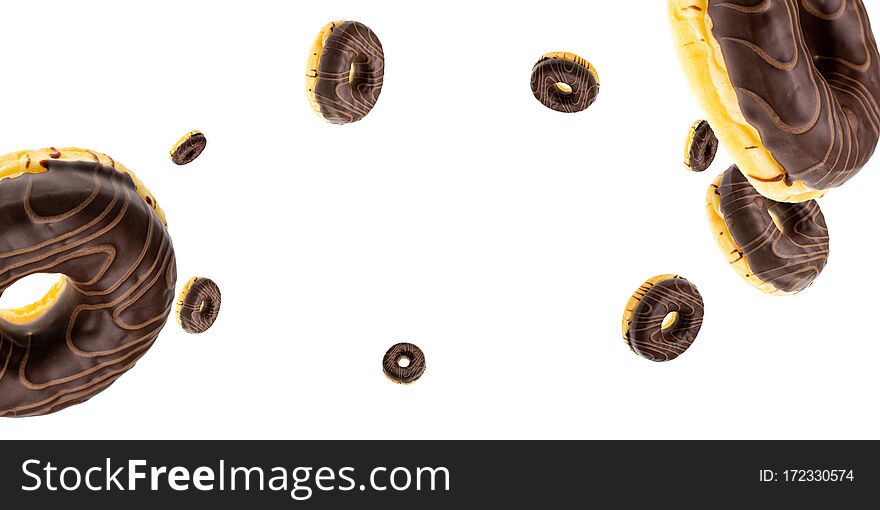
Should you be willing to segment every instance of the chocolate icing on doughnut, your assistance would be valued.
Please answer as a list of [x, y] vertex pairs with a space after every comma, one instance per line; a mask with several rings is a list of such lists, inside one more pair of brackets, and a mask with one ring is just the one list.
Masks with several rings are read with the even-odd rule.
[[383, 85], [384, 73], [384, 52], [380, 41], [370, 28], [358, 21], [344, 21], [329, 28], [330, 34], [325, 40], [319, 37], [316, 45], [324, 44], [320, 51], [317, 69], [309, 69], [314, 84], [310, 94], [317, 106], [318, 113], [326, 120], [335, 124], [344, 124], [360, 120], [368, 114], [377, 102]]
[[[388, 378], [397, 383], [402, 384], [408, 384], [416, 381], [422, 376], [426, 369], [426, 363], [424, 354], [420, 348], [413, 344], [409, 343], [398, 343], [390, 348], [383, 357], [383, 371]], [[409, 363], [405, 367], [400, 364], [401, 359], [406, 359]]]
[[717, 202], [710, 207], [709, 214], [721, 214], [727, 229], [715, 234], [721, 236], [729, 235], [734, 244], [730, 254], [732, 264], [744, 259], [748, 266], [741, 275], [760, 289], [764, 283], [771, 286], [770, 293], [790, 294], [799, 292], [809, 287], [825, 267], [829, 254], [829, 236], [823, 213], [815, 200], [795, 204], [775, 202], [760, 195], [736, 167], [732, 166], [720, 176], [710, 189], [708, 200]]
[[531, 90], [536, 99], [549, 108], [558, 111], [568, 113], [578, 112], [587, 109], [597, 98], [599, 91], [599, 82], [598, 75], [590, 63], [584, 59], [574, 54], [565, 52], [546, 53], [533, 67], [531, 77]]
[[858, 172], [872, 155], [880, 137], [880, 56], [862, 0], [709, 0], [708, 13], [713, 23], [712, 32], [719, 43], [743, 116], [760, 134], [761, 141], [785, 171], [776, 178], [788, 185], [799, 180], [814, 190], [823, 190], [841, 185]]
[[[704, 313], [703, 299], [695, 286], [685, 278], [673, 275], [661, 275], [648, 280], [636, 291], [628, 303], [623, 317], [623, 337], [633, 352], [649, 360], [658, 362], [674, 360], [689, 348], [697, 336], [702, 325]], [[670, 314], [674, 314], [672, 323], [664, 323]]]
[[696, 122], [690, 130], [686, 146], [685, 166], [693, 172], [703, 172], [711, 165], [717, 152], [718, 144], [718, 140], [708, 122], [704, 120]]
[[221, 302], [221, 295], [220, 290], [216, 283], [206, 278], [194, 277], [184, 286], [177, 303], [177, 319], [179, 324], [186, 333], [199, 334], [208, 330], [216, 320], [219, 314]]
[[207, 140], [204, 134], [197, 130], [189, 133], [180, 139], [173, 147], [170, 152], [170, 157], [173, 163], [180, 165], [185, 165], [193, 161], [202, 153], [206, 146]]
[[64, 277], [42, 301], [21, 309], [0, 311], [0, 416], [23, 416], [47, 414], [88, 400], [129, 370], [152, 345], [164, 325], [173, 303], [176, 272], [174, 250], [158, 205], [133, 174], [107, 156], [78, 148], [16, 153], [0, 158], [0, 220], [4, 226], [4, 235], [0, 236], [0, 293], [25, 276], [36, 273], [60, 273]]

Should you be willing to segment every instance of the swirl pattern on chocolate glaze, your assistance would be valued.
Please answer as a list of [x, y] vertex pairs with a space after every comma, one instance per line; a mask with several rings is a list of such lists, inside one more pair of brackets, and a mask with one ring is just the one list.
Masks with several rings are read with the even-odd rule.
[[689, 133], [686, 149], [686, 159], [685, 164], [692, 172], [702, 172], [709, 168], [714, 160], [717, 150], [719, 142], [713, 130], [707, 121], [702, 120], [695, 123], [692, 127]]
[[[704, 302], [697, 288], [685, 278], [674, 275], [662, 275], [651, 279], [642, 284], [629, 301], [624, 316], [623, 325], [624, 339], [633, 352], [649, 360], [657, 362], [671, 361], [686, 351], [697, 337], [702, 325], [704, 313]], [[673, 323], [664, 326], [664, 322], [669, 314], [675, 314]]]
[[[386, 353], [383, 358], [383, 371], [388, 378], [397, 383], [402, 384], [408, 384], [416, 381], [422, 376], [426, 369], [426, 361], [423, 351], [417, 346], [411, 343], [398, 343], [391, 347]], [[400, 366], [400, 360], [405, 358], [410, 362], [406, 367]]]
[[219, 314], [221, 302], [221, 295], [220, 290], [216, 283], [206, 278], [197, 277], [190, 280], [183, 290], [177, 304], [177, 318], [180, 325], [185, 332], [193, 334], [204, 333], [213, 325]]
[[381, 92], [384, 76], [384, 52], [380, 41], [370, 28], [358, 21], [346, 21], [333, 29], [325, 43], [320, 58], [314, 94], [322, 116], [329, 122], [336, 124], [350, 123], [360, 120], [368, 114], [375, 105]]
[[[533, 67], [531, 77], [531, 89], [535, 98], [550, 109], [566, 113], [572, 113], [585, 110], [595, 102], [599, 92], [599, 83], [588, 62], [580, 57], [572, 56], [573, 60], [543, 56]], [[570, 90], [560, 88], [559, 84], [565, 84]]]
[[720, 209], [731, 237], [740, 250], [737, 255], [745, 259], [754, 276], [785, 293], [797, 293], [809, 287], [826, 266], [830, 250], [830, 239], [823, 213], [815, 200], [798, 203], [787, 203], [775, 202], [760, 195], [735, 165], [725, 171], [715, 192], [720, 198]]
[[713, 23], [713, 34], [721, 46], [724, 59], [744, 117], [759, 133], [763, 144], [787, 173], [775, 179], [790, 184], [797, 180], [818, 191], [842, 185], [859, 171], [874, 153], [880, 133], [880, 56], [862, 0], [709, 0], [709, 13]]
[[0, 238], [0, 293], [25, 276], [37, 273], [62, 273], [61, 291], [50, 307], [28, 323], [0, 318], [0, 416], [27, 416], [47, 414], [83, 402], [108, 387], [139, 360], [153, 344], [166, 321], [173, 304], [176, 275], [174, 247], [159, 215], [139, 192], [131, 174], [107, 156], [81, 150], [63, 150], [39, 160], [30, 159], [46, 152], [21, 153], [23, 172], [0, 179], [0, 212], [5, 232]]

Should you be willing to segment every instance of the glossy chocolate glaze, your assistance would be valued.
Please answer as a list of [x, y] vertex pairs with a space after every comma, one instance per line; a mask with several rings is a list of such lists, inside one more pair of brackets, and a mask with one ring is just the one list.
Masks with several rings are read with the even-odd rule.
[[719, 142], [714, 132], [708, 122], [704, 120], [696, 124], [689, 136], [688, 160], [687, 164], [691, 171], [696, 172], [702, 172], [709, 168], [714, 160], [717, 150]]
[[221, 295], [220, 290], [216, 283], [206, 278], [196, 278], [190, 286], [179, 305], [179, 315], [180, 325], [186, 333], [199, 334], [208, 330], [216, 320], [219, 314], [221, 302]]
[[747, 121], [757, 129], [765, 146], [788, 174], [779, 178], [789, 183], [800, 180], [813, 189], [822, 190], [841, 185], [858, 172], [873, 154], [880, 134], [880, 56], [862, 0], [709, 0], [709, 14], [713, 23], [713, 34], [720, 44], [731, 81], [735, 88], [740, 108]]
[[[825, 267], [829, 254], [829, 236], [823, 213], [815, 200], [799, 203], [779, 203], [761, 196], [736, 167], [732, 166], [723, 174], [720, 185], [716, 192], [720, 197], [720, 209], [733, 240], [740, 248], [753, 274], [762, 280], [787, 293], [795, 293], [808, 288]], [[773, 220], [772, 213], [779, 221], [779, 229]]]
[[[635, 353], [649, 360], [660, 362], [673, 360], [687, 350], [696, 338], [702, 325], [704, 312], [703, 299], [695, 286], [685, 278], [678, 276], [673, 276], [658, 282], [646, 281], [632, 297], [638, 302], [630, 323], [626, 329], [624, 338]], [[676, 320], [667, 328], [662, 328], [665, 317], [674, 311], [677, 315]]]
[[187, 135], [184, 140], [177, 145], [171, 155], [172, 162], [178, 165], [185, 165], [195, 160], [203, 151], [207, 144], [207, 140], [204, 134], [200, 132], [194, 132]]
[[0, 181], [0, 222], [5, 226], [0, 241], [0, 293], [26, 275], [37, 273], [62, 273], [68, 281], [57, 302], [35, 321], [16, 325], [0, 318], [0, 416], [24, 416], [46, 414], [83, 402], [103, 390], [129, 369], [150, 348], [165, 323], [173, 303], [176, 272], [174, 250], [169, 235], [156, 213], [138, 194], [130, 176], [96, 162], [79, 162], [51, 159], [37, 163], [48, 169], [42, 173], [27, 173]]
[[351, 123], [360, 120], [368, 114], [377, 102], [383, 85], [384, 73], [384, 55], [381, 43], [374, 33], [364, 24], [354, 21], [346, 21], [333, 29], [332, 33], [325, 41], [319, 65], [317, 82], [315, 86], [315, 100], [319, 106], [321, 115], [329, 122], [337, 124]]
[[[424, 354], [418, 346], [410, 343], [398, 343], [390, 348], [383, 357], [383, 371], [388, 378], [397, 383], [404, 384], [408, 384], [416, 381], [422, 376], [426, 369], [426, 363]], [[406, 367], [401, 367], [398, 362], [403, 357], [409, 359], [409, 365]]]
[[[533, 67], [531, 77], [531, 90], [536, 99], [549, 108], [558, 111], [568, 113], [578, 112], [587, 109], [597, 98], [599, 91], [599, 85], [595, 77], [584, 63], [561, 59], [543, 57]], [[556, 83], [563, 83], [572, 88], [570, 92], [561, 91]]]

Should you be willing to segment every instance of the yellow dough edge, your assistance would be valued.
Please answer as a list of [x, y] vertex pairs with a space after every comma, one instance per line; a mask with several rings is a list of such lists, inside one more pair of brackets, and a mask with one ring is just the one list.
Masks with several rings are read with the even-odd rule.
[[202, 134], [201, 130], [193, 130], [181, 137], [172, 147], [169, 152], [169, 158], [173, 159], [174, 155], [181, 146], [187, 141], [194, 136]]
[[690, 154], [696, 134], [697, 129], [704, 120], [701, 119], [694, 122], [691, 127], [687, 137], [685, 146], [684, 151], [684, 162], [685, 166], [688, 171], [693, 172], [691, 165], [691, 159]]
[[182, 318], [181, 320], [182, 308], [186, 297], [189, 293], [193, 284], [201, 277], [192, 277], [185, 283], [183, 287], [178, 296], [176, 307], [175, 315], [177, 324], [182, 328]]
[[316, 99], [315, 90], [318, 79], [318, 73], [321, 57], [325, 43], [332, 33], [333, 29], [346, 21], [344, 20], [338, 20], [327, 24], [321, 29], [313, 42], [307, 62], [306, 77], [306, 83], [307, 95], [312, 109], [317, 115], [323, 119], [321, 111]]
[[550, 52], [543, 55], [539, 61], [546, 58], [547, 59], [563, 60], [573, 62], [586, 68], [593, 76], [598, 86], [600, 86], [600, 79], [596, 68], [587, 60], [571, 52]]
[[800, 181], [794, 181], [790, 187], [782, 181], [772, 182], [787, 173], [764, 146], [756, 129], [748, 123], [742, 114], [734, 87], [730, 80], [720, 45], [712, 33], [712, 21], [708, 13], [708, 0], [668, 0], [668, 9], [672, 35], [681, 64], [693, 92], [717, 136], [734, 159], [739, 167], [759, 193], [766, 197], [779, 202], [801, 202], [820, 197], [826, 193], [822, 190], [813, 190]]
[[28, 323], [36, 320], [48, 311], [60, 297], [67, 287], [68, 278], [62, 275], [59, 279], [59, 281], [54, 284], [43, 298], [31, 304], [19, 308], [11, 309], [0, 309], [0, 319], [10, 323], [19, 325]]
[[167, 230], [167, 221], [163, 210], [158, 205], [154, 195], [143, 184], [132, 171], [105, 154], [78, 148], [48, 148], [32, 151], [21, 151], [0, 156], [0, 180], [18, 177], [26, 173], [35, 174], [49, 171], [39, 163], [46, 160], [97, 162], [103, 166], [110, 167], [131, 177], [138, 194], [154, 211]]
[[721, 211], [720, 196], [716, 191], [719, 189], [723, 175], [722, 172], [708, 189], [706, 199], [706, 211], [712, 233], [719, 248], [735, 272], [753, 287], [767, 294], [783, 296], [794, 294], [782, 291], [771, 284], [762, 280], [752, 272], [740, 246], [734, 241]]
[[643, 287], [650, 286], [648, 290], [658, 283], [668, 280], [678, 278], [678, 275], [668, 274], [656, 276], [647, 280], [639, 286], [639, 289], [631, 296], [626, 305], [622, 321], [622, 335], [625, 342], [629, 345], [628, 335], [634, 315], [634, 313], [639, 303], [644, 299], [646, 291], [643, 291]]

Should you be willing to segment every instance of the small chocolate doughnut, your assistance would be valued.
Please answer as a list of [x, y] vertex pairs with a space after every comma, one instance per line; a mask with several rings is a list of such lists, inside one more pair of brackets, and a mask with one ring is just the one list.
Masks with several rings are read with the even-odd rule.
[[324, 26], [314, 41], [307, 64], [306, 87], [312, 109], [322, 118], [333, 124], [344, 124], [362, 120], [372, 109], [380, 96], [384, 77], [384, 52], [380, 41], [370, 28], [358, 21], [335, 21]]
[[675, 359], [688, 349], [696, 338], [702, 325], [704, 313], [703, 299], [695, 286], [685, 278], [674, 275], [661, 275], [650, 279], [641, 285], [628, 302], [623, 317], [623, 337], [633, 352], [651, 361], [662, 362]]
[[178, 297], [176, 312], [177, 322], [185, 332], [193, 334], [204, 333], [213, 325], [219, 314], [221, 303], [221, 295], [220, 290], [216, 283], [210, 279], [199, 277], [193, 277], [185, 284]]
[[573, 53], [565, 52], [551, 52], [542, 56], [532, 69], [531, 78], [531, 90], [536, 99], [549, 108], [556, 111], [568, 113], [578, 112], [586, 109], [593, 104], [599, 94], [600, 82], [596, 69], [586, 60]]
[[174, 145], [170, 151], [170, 157], [173, 163], [177, 165], [185, 165], [192, 162], [202, 153], [206, 146], [207, 142], [205, 135], [198, 130], [194, 130], [185, 135]]
[[400, 384], [409, 384], [414, 382], [420, 378], [425, 371], [426, 367], [425, 357], [423, 351], [415, 345], [410, 343], [398, 343], [390, 348], [385, 354], [383, 358], [383, 371], [388, 378], [394, 382]]
[[760, 194], [779, 202], [801, 202], [822, 196], [827, 190], [844, 184], [866, 164], [880, 140], [880, 57], [863, 0], [667, 0], [674, 38], [685, 72], [713, 127], [741, 170]]
[[24, 308], [0, 310], [0, 416], [28, 416], [48, 414], [85, 401], [111, 385], [140, 359], [153, 344], [165, 324], [174, 301], [176, 270], [174, 249], [166, 227], [165, 216], [150, 193], [132, 172], [106, 155], [82, 149], [47, 149], [38, 151], [24, 151], [0, 157], [0, 216], [4, 228], [0, 240], [0, 294], [23, 277], [38, 273], [62, 274], [60, 281], [42, 299]]
[[829, 254], [829, 236], [823, 213], [815, 200], [798, 203], [780, 203], [763, 197], [734, 165], [720, 175], [710, 187], [707, 194], [707, 213], [715, 239], [731, 265], [750, 284], [766, 293], [778, 295], [794, 294], [809, 287], [825, 267]]
[[685, 165], [690, 171], [697, 172], [702, 172], [709, 168], [714, 160], [718, 147], [718, 140], [709, 123], [705, 120], [695, 121], [690, 130], [685, 147]]

